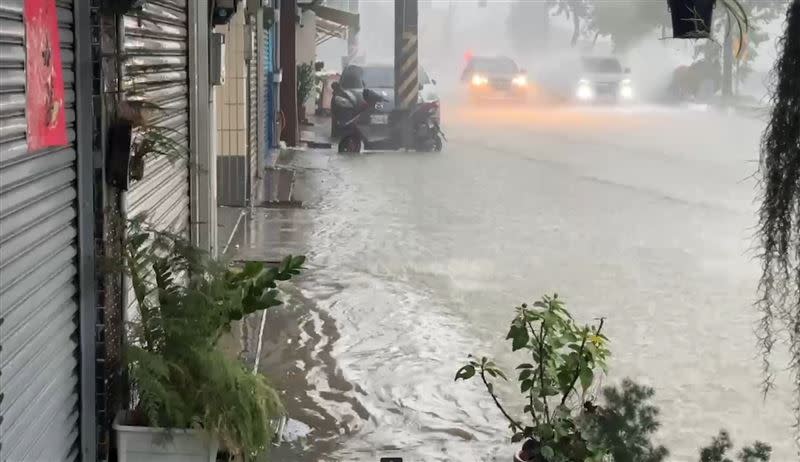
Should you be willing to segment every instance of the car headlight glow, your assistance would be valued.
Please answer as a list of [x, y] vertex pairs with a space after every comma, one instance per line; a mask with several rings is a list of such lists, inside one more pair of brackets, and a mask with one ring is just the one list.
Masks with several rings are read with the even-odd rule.
[[528, 83], [527, 78], [525, 75], [517, 75], [519, 76], [515, 76], [512, 80], [512, 82], [514, 85], [522, 87], [527, 86]]
[[591, 100], [594, 96], [594, 91], [589, 81], [587, 80], [580, 80], [577, 90], [576, 95], [578, 99], [586, 101], [587, 100]]
[[474, 74], [471, 81], [473, 85], [478, 86], [480, 86], [488, 84], [488, 78], [479, 74]]
[[629, 85], [631, 84], [623, 84], [620, 88], [620, 96], [624, 99], [632, 99], [634, 95], [633, 88]]

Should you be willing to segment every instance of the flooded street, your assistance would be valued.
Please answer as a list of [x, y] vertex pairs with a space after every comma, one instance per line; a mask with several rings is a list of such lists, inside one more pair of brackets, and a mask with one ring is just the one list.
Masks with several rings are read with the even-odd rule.
[[[286, 211], [288, 232], [304, 242], [310, 268], [290, 298], [290, 307], [269, 316], [261, 368], [285, 390], [289, 415], [313, 429], [298, 443], [308, 451], [293, 459], [282, 447], [276, 460], [377, 461], [381, 456], [399, 455], [406, 461], [466, 461], [511, 460], [512, 448], [504, 421], [477, 383], [453, 383], [454, 374], [470, 353], [495, 357], [507, 370], [523, 360], [508, 353], [505, 336], [515, 305], [557, 291], [580, 322], [604, 316], [613, 354], [606, 386], [628, 377], [654, 387], [664, 423], [659, 436], [676, 461], [695, 461], [699, 448], [725, 427], [740, 446], [759, 439], [774, 445], [774, 462], [794, 461], [788, 376], [780, 376], [777, 390], [764, 400], [759, 390], [761, 378], [753, 330], [757, 312], [752, 307], [759, 270], [753, 249], [756, 150], [763, 123], [752, 118], [701, 111], [653, 108], [604, 109], [474, 108], [453, 104], [445, 106], [444, 127], [449, 140], [443, 153], [371, 153], [345, 156], [329, 152], [309, 153], [307, 210]], [[246, 326], [252, 334], [258, 323]]]

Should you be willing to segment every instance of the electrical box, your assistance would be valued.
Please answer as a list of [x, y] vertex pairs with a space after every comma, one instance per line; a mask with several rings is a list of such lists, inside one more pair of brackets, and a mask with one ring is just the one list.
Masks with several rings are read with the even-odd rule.
[[215, 26], [224, 25], [228, 24], [236, 13], [240, 0], [215, 0], [212, 18], [212, 25]]
[[225, 82], [225, 35], [222, 33], [217, 33], [215, 32], [211, 34], [210, 41], [210, 66], [211, 68], [209, 74], [210, 84], [216, 86], [223, 85]]

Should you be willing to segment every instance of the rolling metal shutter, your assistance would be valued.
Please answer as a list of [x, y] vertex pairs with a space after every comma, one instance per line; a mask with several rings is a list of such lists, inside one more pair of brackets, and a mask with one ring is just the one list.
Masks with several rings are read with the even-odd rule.
[[[174, 130], [173, 139], [188, 147], [189, 141], [189, 126], [188, 47], [187, 0], [148, 0], [135, 16], [124, 16], [124, 48], [126, 56], [123, 72], [123, 85], [131, 100], [142, 100], [158, 106], [157, 119], [149, 122], [156, 125]], [[190, 213], [189, 158], [173, 159], [162, 156], [145, 157], [145, 169], [143, 179], [132, 184], [128, 194], [127, 207], [128, 218], [146, 213], [147, 222], [161, 229], [182, 233], [188, 232]]]
[[264, 63], [265, 67], [264, 75], [266, 80], [265, 85], [265, 107], [266, 115], [265, 119], [266, 127], [266, 146], [267, 152], [271, 149], [277, 147], [276, 137], [275, 106], [276, 106], [275, 97], [277, 93], [277, 86], [274, 82], [274, 36], [276, 26], [274, 26], [264, 33], [265, 46], [264, 47], [265, 59]]
[[0, 322], [0, 399], [0, 461], [59, 461], [76, 460], [78, 456], [79, 416], [78, 324], [77, 237], [75, 97], [73, 14], [71, 0], [57, 0], [65, 89], [66, 117], [70, 146], [28, 154], [26, 139], [25, 50], [22, 0], [3, 0], [0, 4]]
[[246, 39], [250, 41], [250, 49], [248, 65], [248, 83], [247, 87], [248, 95], [248, 175], [250, 182], [249, 203], [252, 205], [255, 199], [255, 192], [257, 172], [258, 156], [260, 151], [259, 140], [259, 128], [261, 124], [259, 122], [259, 77], [264, 74], [259, 69], [258, 49], [260, 49], [257, 40], [258, 35], [256, 28], [255, 19], [251, 19], [248, 26], [244, 27], [247, 34]]

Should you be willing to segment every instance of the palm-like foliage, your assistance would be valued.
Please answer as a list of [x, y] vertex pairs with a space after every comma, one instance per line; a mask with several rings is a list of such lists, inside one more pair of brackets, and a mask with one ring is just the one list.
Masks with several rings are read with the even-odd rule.
[[264, 449], [271, 438], [270, 421], [282, 414], [282, 407], [277, 393], [262, 376], [249, 373], [244, 366], [216, 348], [217, 340], [230, 329], [232, 323], [252, 313], [280, 305], [276, 283], [288, 280], [298, 274], [304, 262], [304, 257], [287, 257], [278, 268], [267, 268], [261, 263], [251, 262], [236, 270], [214, 259], [179, 236], [147, 230], [141, 221], [133, 221], [128, 227], [128, 236], [119, 250], [123, 269], [132, 282], [138, 313], [130, 323], [127, 359], [131, 380], [138, 399], [134, 411], [135, 423], [156, 427], [181, 428], [199, 428], [218, 438], [230, 450], [250, 456]]

